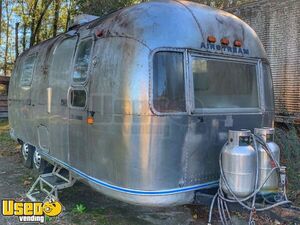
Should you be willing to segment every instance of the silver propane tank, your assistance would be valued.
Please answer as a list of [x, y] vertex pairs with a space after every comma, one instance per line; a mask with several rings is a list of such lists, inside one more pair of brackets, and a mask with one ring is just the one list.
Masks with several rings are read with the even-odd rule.
[[[258, 136], [265, 141], [271, 153], [276, 161], [279, 162], [280, 158], [280, 149], [278, 145], [274, 142], [274, 136], [275, 132], [274, 128], [256, 128], [254, 131], [255, 135]], [[274, 161], [273, 163], [270, 157], [262, 146], [262, 145], [258, 143], [259, 163], [258, 168], [259, 166], [259, 175], [258, 186], [260, 187], [266, 179], [268, 175], [271, 171], [274, 166]], [[276, 171], [273, 171], [272, 175], [270, 176], [262, 188], [260, 192], [262, 194], [274, 193], [278, 191], [278, 185], [279, 187], [278, 179], [278, 175]]]
[[[257, 161], [257, 156], [255, 150], [251, 145], [251, 131], [249, 130], [234, 131], [230, 130], [228, 136], [228, 142], [224, 146], [221, 152], [221, 163], [223, 174], [226, 179], [229, 186], [234, 194], [239, 198], [243, 198], [249, 195], [254, 192], [255, 186], [256, 171]], [[222, 190], [231, 198], [232, 196], [226, 185], [222, 179], [221, 184]]]

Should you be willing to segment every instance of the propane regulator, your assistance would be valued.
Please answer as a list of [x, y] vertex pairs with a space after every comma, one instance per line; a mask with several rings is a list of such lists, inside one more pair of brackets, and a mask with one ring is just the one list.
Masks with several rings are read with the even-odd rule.
[[[210, 209], [208, 225], [211, 225], [213, 208], [216, 202], [218, 208], [220, 219], [223, 225], [231, 224], [231, 219], [228, 207], [228, 203], [238, 203], [250, 212], [249, 221], [251, 225], [255, 224], [253, 217], [254, 211], [263, 211], [285, 204], [290, 203], [287, 198], [286, 193], [286, 167], [280, 165], [280, 148], [274, 141], [275, 132], [274, 128], [256, 128], [253, 135], [250, 130], [244, 130], [236, 131], [230, 130], [228, 133], [228, 140], [223, 147], [219, 156], [220, 176], [220, 183], [218, 191], [212, 201]], [[269, 205], [263, 208], [256, 207], [257, 196], [264, 198]], [[273, 196], [274, 201], [267, 200], [267, 196]]]

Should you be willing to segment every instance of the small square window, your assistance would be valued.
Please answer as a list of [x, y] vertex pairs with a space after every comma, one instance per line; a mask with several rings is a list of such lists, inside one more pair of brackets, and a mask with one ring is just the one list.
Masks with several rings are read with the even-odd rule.
[[83, 90], [77, 89], [72, 89], [70, 93], [70, 103], [72, 107], [84, 108], [86, 106], [86, 102], [87, 96], [86, 91], [82, 89]]

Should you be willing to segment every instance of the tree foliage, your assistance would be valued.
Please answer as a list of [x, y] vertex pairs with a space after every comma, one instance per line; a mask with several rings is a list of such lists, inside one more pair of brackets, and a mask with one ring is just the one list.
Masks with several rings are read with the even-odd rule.
[[0, 75], [10, 75], [13, 64], [19, 52], [21, 52], [34, 45], [42, 41], [52, 37], [67, 30], [67, 25], [72, 17], [79, 12], [76, 0], [4, 0], [0, 1], [2, 8], [0, 7], [0, 30]]
[[[142, 2], [144, 1], [140, 0], [78, 0], [78, 6], [80, 10], [81, 11], [88, 14], [96, 15], [101, 16], [107, 14], [111, 12], [119, 9], [125, 7]], [[94, 6], [98, 5], [97, 6], [97, 7]]]
[[[78, 0], [78, 6], [80, 10], [81, 11], [88, 14], [98, 15], [99, 16], [104, 15], [121, 8], [129, 6], [135, 4], [148, 1], [149, 0]], [[233, 7], [249, 1], [251, 0], [191, 0], [191, 1], [208, 5], [214, 7], [223, 9], [224, 8]]]
[[[0, 75], [10, 75], [15, 60], [19, 53], [36, 44], [44, 40], [48, 39], [66, 31], [69, 23], [74, 16], [74, 15], [82, 13], [102, 16], [121, 8], [147, 1], [149, 0], [0, 0]], [[238, 5], [250, 0], [192, 0], [195, 2], [206, 4], [215, 7], [224, 8]]]

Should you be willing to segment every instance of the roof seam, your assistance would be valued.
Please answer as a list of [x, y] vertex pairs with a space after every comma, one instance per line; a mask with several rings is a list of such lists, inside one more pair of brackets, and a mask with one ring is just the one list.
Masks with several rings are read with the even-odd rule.
[[187, 10], [192, 16], [195, 21], [202, 36], [204, 42], [205, 42], [204, 35], [202, 28], [199, 22], [194, 14], [190, 8], [180, 1], [176, 0], [173, 0], [176, 2], [180, 4], [186, 8]]

